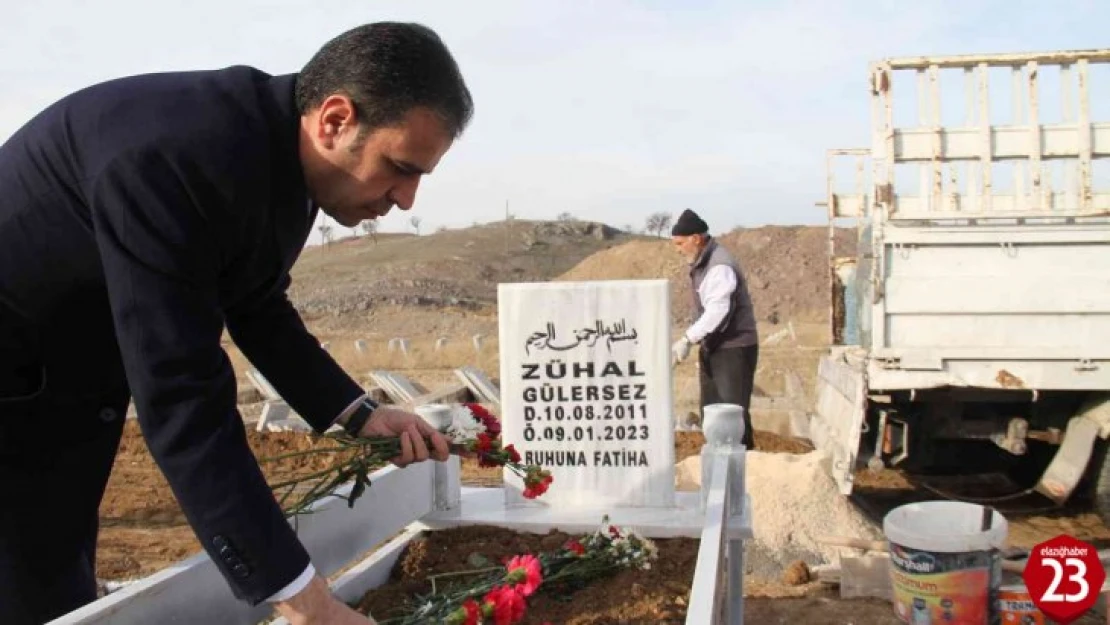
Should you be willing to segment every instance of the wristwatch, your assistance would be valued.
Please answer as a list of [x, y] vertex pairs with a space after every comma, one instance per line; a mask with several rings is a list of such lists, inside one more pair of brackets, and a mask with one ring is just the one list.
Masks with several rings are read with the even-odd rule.
[[374, 411], [379, 405], [368, 397], [365, 397], [358, 402], [353, 410], [342, 423], [343, 429], [351, 436], [358, 437], [359, 433]]

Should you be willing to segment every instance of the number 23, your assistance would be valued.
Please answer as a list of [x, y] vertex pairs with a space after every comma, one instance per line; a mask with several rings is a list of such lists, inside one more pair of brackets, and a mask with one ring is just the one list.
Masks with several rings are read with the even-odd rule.
[[1042, 561], [1044, 565], [1054, 569], [1053, 580], [1042, 597], [1043, 602], [1076, 602], [1084, 600], [1088, 595], [1090, 589], [1085, 577], [1087, 570], [1084, 562], [1076, 558], [1067, 558], [1064, 562], [1067, 567], [1074, 567], [1075, 573], [1069, 576], [1068, 580], [1078, 584], [1081, 588], [1080, 592], [1072, 595], [1059, 594], [1058, 589], [1064, 574], [1064, 568], [1058, 559], [1046, 559]]

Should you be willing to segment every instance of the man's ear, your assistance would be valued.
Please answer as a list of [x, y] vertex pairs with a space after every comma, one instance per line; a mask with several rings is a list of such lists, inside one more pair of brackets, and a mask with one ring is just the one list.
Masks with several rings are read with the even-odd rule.
[[356, 108], [350, 98], [341, 94], [334, 94], [323, 101], [319, 108], [315, 133], [317, 139], [324, 147], [331, 148], [335, 147], [341, 137], [349, 133], [357, 135], [358, 129]]

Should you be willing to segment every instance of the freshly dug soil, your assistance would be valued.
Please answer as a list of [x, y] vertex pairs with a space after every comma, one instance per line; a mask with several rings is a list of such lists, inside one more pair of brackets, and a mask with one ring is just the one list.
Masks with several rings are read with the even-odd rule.
[[[534, 625], [545, 623], [573, 625], [662, 625], [685, 622], [699, 541], [692, 539], [654, 539], [660, 555], [650, 571], [622, 571], [607, 579], [599, 580], [569, 597], [561, 598], [549, 596], [541, 591], [531, 597], [523, 624]], [[569, 536], [557, 532], [541, 535], [522, 533], [485, 526], [472, 526], [432, 532], [410, 544], [398, 560], [387, 583], [364, 594], [356, 608], [380, 620], [397, 616], [414, 594], [430, 592], [427, 576], [476, 568], [466, 562], [476, 554], [496, 562], [513, 555], [557, 548]], [[865, 623], [871, 625], [896, 625], [900, 623], [889, 601], [878, 599], [841, 599], [837, 587], [810, 582], [791, 591], [761, 583], [746, 575], [745, 584], [744, 621], [764, 625], [793, 625], [800, 622], [818, 625], [842, 625], [850, 623]], [[1104, 621], [1098, 614], [1090, 614], [1076, 621], [1076, 625], [1095, 625]]]
[[[97, 576], [104, 580], [120, 581], [150, 575], [198, 552], [201, 548], [160, 470], [154, 462], [136, 422], [132, 420], [126, 424], [118, 456], [100, 510], [101, 527], [98, 541]], [[265, 459], [296, 451], [308, 450], [319, 444], [304, 433], [282, 432], [259, 433], [247, 427], [247, 439], [257, 458]], [[262, 463], [263, 471], [270, 483], [326, 468], [335, 458], [334, 453]], [[502, 469], [479, 468], [474, 460], [464, 460], [462, 464], [462, 480], [465, 485], [482, 486], [498, 486], [502, 479]], [[791, 453], [803, 453], [809, 449], [805, 443], [757, 431], [756, 440], [761, 449], [774, 449]], [[676, 432], [676, 461], [700, 453], [705, 437], [699, 432]]]
[[[151, 574], [200, 551], [200, 547], [160, 469], [154, 462], [136, 421], [130, 419], [126, 424], [115, 464], [100, 509], [100, 528], [97, 553], [97, 576], [104, 580], [124, 580]], [[284, 432], [261, 433], [247, 427], [247, 440], [254, 454], [259, 460], [330, 445], [327, 441], [316, 441], [304, 433]], [[263, 472], [270, 484], [328, 468], [337, 456], [331, 453], [297, 457], [261, 464]]]
[[[531, 599], [524, 624], [547, 622], [570, 625], [644, 623], [684, 623], [699, 542], [696, 538], [654, 539], [659, 548], [659, 558], [648, 571], [623, 571], [563, 599], [539, 594]], [[476, 553], [493, 562], [515, 555], [553, 549], [564, 543], [568, 535], [556, 532], [544, 535], [524, 533], [488, 526], [472, 526], [432, 532], [409, 546], [397, 561], [388, 584], [368, 592], [359, 603], [359, 609], [381, 620], [395, 615], [414, 594], [430, 592], [427, 576], [476, 568], [467, 562]], [[812, 449], [806, 442], [761, 431], [755, 431], [756, 445], [762, 451], [804, 455]], [[470, 485], [498, 485], [501, 479], [501, 469], [482, 469], [472, 461], [464, 459], [462, 467], [463, 483]], [[675, 432], [675, 462], [699, 454], [706, 440], [700, 432]]]
[[[546, 622], [572, 625], [634, 623], [684, 623], [699, 543], [695, 538], [654, 539], [660, 554], [649, 570], [621, 570], [568, 596], [552, 596], [541, 589], [529, 599], [524, 625], [538, 625]], [[512, 556], [556, 549], [572, 536], [559, 532], [540, 534], [521, 533], [489, 526], [470, 526], [430, 532], [407, 547], [395, 565], [389, 583], [366, 593], [358, 605], [359, 610], [381, 620], [392, 617], [417, 593], [430, 593], [429, 575], [476, 569], [468, 562], [477, 554], [494, 563]]]

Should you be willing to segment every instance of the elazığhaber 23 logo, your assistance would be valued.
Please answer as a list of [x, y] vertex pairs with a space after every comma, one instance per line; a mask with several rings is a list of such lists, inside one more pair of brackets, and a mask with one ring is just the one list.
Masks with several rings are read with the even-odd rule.
[[1063, 625], [1070, 623], [1087, 613], [1095, 604], [1106, 580], [1106, 574], [1097, 551], [1091, 544], [1068, 535], [1060, 535], [1034, 546], [1023, 570], [1023, 579], [1033, 602], [1044, 615]]

